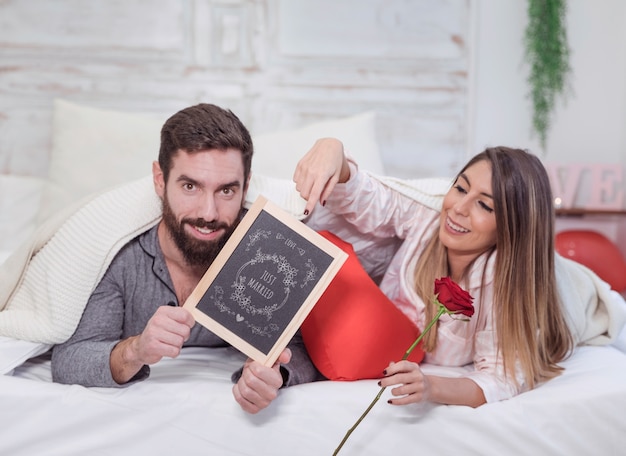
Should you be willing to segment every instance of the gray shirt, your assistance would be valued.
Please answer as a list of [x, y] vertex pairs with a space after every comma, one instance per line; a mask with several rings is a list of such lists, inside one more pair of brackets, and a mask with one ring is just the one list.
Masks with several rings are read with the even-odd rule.
[[[145, 366], [125, 385], [118, 385], [112, 377], [109, 360], [112, 349], [121, 340], [141, 333], [158, 307], [170, 303], [178, 304], [174, 289], [157, 236], [157, 225], [125, 245], [116, 256], [90, 298], [75, 332], [66, 342], [52, 347], [52, 380], [60, 383], [110, 387], [124, 386], [148, 378], [150, 371], [149, 366]], [[291, 362], [281, 367], [286, 386], [323, 379], [311, 361], [298, 332], [289, 344], [292, 354]], [[225, 347], [227, 343], [196, 322], [184, 346]], [[233, 381], [238, 380], [240, 370], [233, 375]]]

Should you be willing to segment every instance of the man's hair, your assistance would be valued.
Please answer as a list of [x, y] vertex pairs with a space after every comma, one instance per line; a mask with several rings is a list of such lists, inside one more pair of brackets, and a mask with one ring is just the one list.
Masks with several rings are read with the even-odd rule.
[[179, 150], [191, 153], [214, 149], [223, 151], [230, 148], [241, 151], [244, 170], [244, 184], [246, 183], [250, 174], [253, 151], [252, 139], [248, 131], [236, 115], [229, 110], [224, 109], [212, 104], [203, 103], [183, 109], [170, 117], [161, 128], [161, 142], [158, 160], [166, 183], [167, 182], [172, 164], [173, 158]]

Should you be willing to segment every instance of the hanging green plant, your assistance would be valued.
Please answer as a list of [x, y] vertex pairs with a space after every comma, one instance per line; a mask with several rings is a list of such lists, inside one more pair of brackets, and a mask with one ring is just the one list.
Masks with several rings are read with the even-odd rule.
[[558, 95], [566, 96], [565, 90], [571, 69], [569, 63], [569, 50], [565, 23], [566, 7], [566, 0], [528, 0], [528, 25], [526, 29], [524, 38], [526, 59], [530, 65], [530, 73], [528, 77], [529, 93], [533, 107], [532, 128], [538, 136], [544, 152], [546, 144], [554, 107]]

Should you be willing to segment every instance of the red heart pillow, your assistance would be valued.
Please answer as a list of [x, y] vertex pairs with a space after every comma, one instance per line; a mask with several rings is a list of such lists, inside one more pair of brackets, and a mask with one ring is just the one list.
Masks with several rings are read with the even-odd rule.
[[[351, 245], [329, 232], [321, 230], [320, 234], [350, 255], [340, 270], [307, 317], [301, 327], [301, 333], [308, 352], [317, 369], [330, 380], [351, 380], [380, 378], [384, 369], [389, 365], [390, 361], [398, 361], [419, 335], [419, 330], [380, 290], [362, 267]], [[408, 359], [420, 363], [424, 356], [420, 343], [412, 352]]]

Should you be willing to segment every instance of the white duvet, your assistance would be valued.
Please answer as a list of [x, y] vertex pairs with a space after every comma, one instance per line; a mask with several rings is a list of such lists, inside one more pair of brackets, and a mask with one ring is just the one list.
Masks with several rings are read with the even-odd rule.
[[[0, 454], [16, 456], [47, 455], [79, 456], [90, 455], [181, 455], [258, 456], [331, 455], [347, 430], [360, 415], [379, 390], [374, 380], [351, 382], [321, 382], [301, 385], [282, 390], [277, 400], [267, 409], [256, 415], [245, 414], [231, 396], [230, 374], [243, 362], [243, 356], [233, 349], [186, 348], [178, 359], [167, 359], [152, 367], [152, 376], [144, 382], [122, 389], [89, 388], [50, 383], [50, 360], [44, 355], [27, 362], [16, 369], [13, 376], [0, 376]], [[339, 454], [344, 456], [413, 455], [622, 455], [626, 441], [626, 355], [612, 346], [580, 348], [564, 365], [566, 373], [533, 390], [512, 399], [476, 408], [427, 404], [396, 407], [387, 404], [388, 390], [352, 435]], [[423, 365], [424, 371], [450, 375], [460, 373], [461, 369]]]

